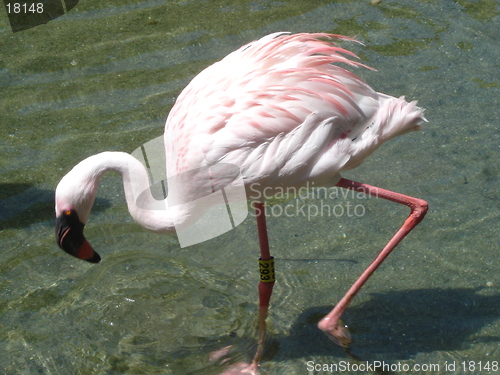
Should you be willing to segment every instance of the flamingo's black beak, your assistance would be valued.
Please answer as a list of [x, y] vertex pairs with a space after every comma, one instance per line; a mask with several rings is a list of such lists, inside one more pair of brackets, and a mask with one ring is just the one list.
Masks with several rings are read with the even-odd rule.
[[81, 223], [75, 210], [74, 209], [65, 211], [59, 216], [56, 219], [56, 239], [59, 247], [69, 254], [83, 260], [93, 263], [99, 263], [101, 259], [99, 255], [95, 252], [90, 244], [83, 235], [84, 224]]

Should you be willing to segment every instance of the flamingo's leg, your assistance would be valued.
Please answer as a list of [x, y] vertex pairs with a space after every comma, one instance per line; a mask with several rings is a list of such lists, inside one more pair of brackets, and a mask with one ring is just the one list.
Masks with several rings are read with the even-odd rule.
[[[258, 285], [259, 295], [259, 315], [258, 338], [257, 349], [251, 364], [243, 363], [238, 363], [225, 370], [221, 375], [257, 375], [259, 366], [262, 359], [266, 334], [266, 320], [268, 312], [269, 304], [274, 284], [274, 268], [271, 274], [267, 273], [263, 274], [261, 268], [261, 280]], [[259, 268], [262, 267], [260, 263], [264, 263], [264, 267], [272, 267], [272, 258], [270, 254], [265, 214], [265, 208], [264, 204], [255, 202], [254, 205], [256, 215], [261, 255], [259, 262]], [[222, 354], [226, 354], [230, 347], [226, 347], [214, 355], [218, 357]], [[260, 262], [262, 261], [270, 261], [268, 262]], [[272, 277], [267, 278], [268, 275]]]
[[410, 214], [402, 226], [368, 267], [355, 282], [330, 313], [329, 313], [319, 322], [318, 327], [330, 338], [334, 341], [345, 347], [349, 345], [351, 341], [350, 335], [346, 328], [339, 322], [340, 317], [346, 309], [353, 298], [373, 273], [391, 252], [417, 224], [423, 220], [428, 208], [428, 204], [423, 200], [390, 191], [369, 185], [349, 180], [342, 178], [337, 184], [337, 186], [385, 199], [408, 206], [411, 210]]
[[[272, 270], [272, 281], [265, 282], [261, 280], [258, 285], [259, 295], [259, 334], [257, 351], [254, 357], [252, 364], [257, 369], [261, 362], [264, 347], [264, 343], [266, 335], [266, 320], [268, 313], [269, 304], [274, 284], [274, 270]], [[264, 261], [273, 259], [270, 254], [267, 230], [265, 214], [265, 207], [263, 203], [256, 202], [254, 205], [256, 216], [260, 247], [261, 255], [260, 260]]]
[[[261, 280], [258, 285], [259, 295], [259, 315], [258, 338], [257, 349], [251, 364], [243, 363], [238, 363], [230, 367], [220, 375], [257, 375], [259, 366], [262, 359], [266, 334], [266, 320], [268, 312], [269, 304], [274, 284], [274, 268], [270, 273], [264, 272], [261, 268]], [[270, 254], [265, 214], [265, 207], [263, 203], [256, 203], [254, 205], [256, 215], [261, 255], [259, 262], [259, 267], [272, 267], [272, 258]], [[225, 353], [230, 348], [224, 348], [220, 353]]]

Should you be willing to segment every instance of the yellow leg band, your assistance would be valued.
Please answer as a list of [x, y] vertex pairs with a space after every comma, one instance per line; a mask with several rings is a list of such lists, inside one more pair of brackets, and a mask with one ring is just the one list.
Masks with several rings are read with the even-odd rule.
[[275, 276], [274, 259], [272, 256], [271, 259], [267, 260], [263, 260], [259, 259], [259, 261], [260, 281], [265, 282], [274, 282], [275, 280]]

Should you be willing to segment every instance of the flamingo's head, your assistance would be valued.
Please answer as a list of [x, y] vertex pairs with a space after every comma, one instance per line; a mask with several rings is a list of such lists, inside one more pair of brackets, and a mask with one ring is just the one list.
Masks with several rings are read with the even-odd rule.
[[83, 234], [83, 230], [95, 199], [97, 186], [96, 182], [94, 178], [83, 178], [81, 172], [83, 161], [66, 175], [60, 182], [57, 187], [55, 196], [56, 226], [55, 231], [57, 243], [59, 247], [69, 254], [92, 263], [98, 263], [101, 258], [94, 250]]
[[80, 221], [77, 213], [75, 209], [71, 209], [63, 212], [56, 218], [56, 239], [59, 247], [69, 254], [92, 263], [98, 263], [101, 259], [98, 253], [94, 251], [94, 250], [83, 234], [84, 224]]

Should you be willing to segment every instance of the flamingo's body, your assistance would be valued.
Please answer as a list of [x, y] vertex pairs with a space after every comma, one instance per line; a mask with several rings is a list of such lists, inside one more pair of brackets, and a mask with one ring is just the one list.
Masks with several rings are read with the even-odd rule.
[[246, 185], [257, 183], [263, 186], [299, 186], [307, 181], [320, 185], [338, 181], [340, 171], [356, 167], [384, 141], [411, 130], [419, 129], [418, 125], [423, 119], [423, 111], [412, 103], [376, 92], [357, 76], [334, 63], [342, 63], [352, 66], [362, 65], [347, 58], [341, 53], [354, 56], [349, 52], [317, 39], [335, 37], [327, 34], [272, 34], [243, 47], [201, 72], [181, 93], [166, 122], [165, 137], [168, 174], [175, 174], [195, 168], [202, 164], [213, 165], [222, 161], [240, 166]]
[[[322, 34], [298, 34], [276, 33], [246, 45], [201, 72], [181, 93], [170, 113], [165, 126], [165, 142], [168, 178], [204, 166], [227, 163], [239, 166], [246, 187], [252, 186], [252, 192], [256, 189], [302, 186], [308, 182], [316, 185], [335, 185], [341, 181], [340, 172], [356, 167], [383, 142], [394, 137], [419, 128], [419, 124], [424, 121], [423, 112], [415, 103], [376, 92], [355, 75], [337, 64], [341, 63], [353, 67], [362, 65], [345, 57], [355, 55], [323, 39], [337, 38], [351, 40], [345, 37]], [[160, 232], [172, 232], [175, 224], [196, 221], [196, 215], [189, 210], [189, 205], [166, 211], [153, 211], [137, 207], [131, 193], [132, 185], [140, 185], [145, 191], [148, 187], [147, 173], [143, 165], [128, 154], [108, 152], [92, 156], [79, 164], [62, 179], [56, 191], [56, 214], [58, 218], [58, 243], [68, 252], [83, 259], [96, 262], [100, 259], [84, 238], [82, 232], [94, 200], [100, 175], [108, 170], [116, 170], [123, 175], [128, 207], [133, 217], [147, 229]], [[196, 179], [181, 185], [175, 193], [183, 195], [186, 200], [195, 195], [198, 187]], [[70, 235], [74, 226], [79, 228], [76, 237]]]

